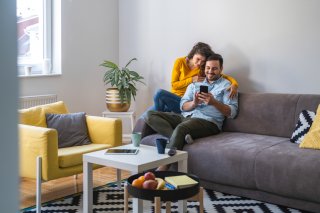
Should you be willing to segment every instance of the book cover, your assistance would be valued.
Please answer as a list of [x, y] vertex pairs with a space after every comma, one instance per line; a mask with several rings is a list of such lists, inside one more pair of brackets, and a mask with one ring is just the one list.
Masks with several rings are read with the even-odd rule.
[[181, 175], [177, 176], [173, 176], [165, 177], [165, 181], [169, 183], [175, 187], [179, 189], [180, 189], [188, 187], [198, 184], [198, 182], [186, 175]]
[[176, 189], [173, 185], [167, 182], [166, 181], [165, 186], [166, 188], [170, 190], [172, 190]]

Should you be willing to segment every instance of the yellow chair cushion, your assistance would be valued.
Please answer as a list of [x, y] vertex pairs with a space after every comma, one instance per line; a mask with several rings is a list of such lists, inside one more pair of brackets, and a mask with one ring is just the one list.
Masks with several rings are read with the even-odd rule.
[[42, 116], [41, 118], [42, 112], [42, 108], [40, 107], [31, 107], [31, 108], [19, 110], [19, 115], [20, 119], [19, 123], [22, 124], [41, 127], [46, 127], [45, 123], [43, 121]]
[[45, 114], [48, 113], [60, 114], [64, 114], [68, 113], [68, 111], [65, 105], [62, 101], [61, 101], [50, 104], [42, 105], [25, 109], [19, 110], [20, 124], [24, 124], [29, 125], [41, 127], [47, 127]]
[[62, 148], [58, 149], [58, 157], [59, 167], [61, 168], [65, 168], [80, 165], [82, 164], [82, 156], [83, 154], [91, 152], [109, 148], [112, 146], [108, 144], [90, 144], [88, 145], [76, 146], [72, 147]]
[[319, 104], [315, 118], [311, 126], [309, 131], [306, 135], [302, 142], [300, 143], [299, 147], [301, 148], [320, 149], [320, 106]]

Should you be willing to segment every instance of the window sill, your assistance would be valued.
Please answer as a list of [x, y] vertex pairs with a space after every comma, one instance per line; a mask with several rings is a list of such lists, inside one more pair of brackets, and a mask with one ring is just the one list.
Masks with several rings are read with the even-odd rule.
[[63, 75], [61, 74], [33, 74], [31, 75], [20, 75], [17, 77], [22, 78], [31, 78], [46, 77], [54, 77]]

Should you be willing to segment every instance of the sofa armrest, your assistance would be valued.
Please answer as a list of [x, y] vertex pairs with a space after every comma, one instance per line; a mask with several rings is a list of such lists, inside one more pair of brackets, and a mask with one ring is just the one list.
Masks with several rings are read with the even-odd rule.
[[104, 117], [92, 116], [87, 115], [86, 118], [87, 123], [88, 131], [90, 138], [93, 143], [102, 144], [109, 144], [112, 146], [118, 146], [122, 145], [122, 123], [121, 119], [115, 118], [108, 118]]
[[139, 118], [136, 123], [134, 128], [133, 132], [141, 132], [141, 138], [143, 138], [149, 135], [155, 134], [157, 132], [153, 130], [143, 119], [144, 118]]
[[50, 173], [54, 173], [58, 165], [58, 137], [57, 130], [53, 129], [28, 125], [19, 124], [19, 141], [20, 163], [20, 175], [23, 177], [36, 178], [36, 158], [41, 155], [42, 159], [42, 179], [48, 180], [51, 175]]

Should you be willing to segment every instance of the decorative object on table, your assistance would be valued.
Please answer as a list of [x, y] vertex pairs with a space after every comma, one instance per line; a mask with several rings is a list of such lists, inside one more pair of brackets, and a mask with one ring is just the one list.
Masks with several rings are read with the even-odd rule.
[[[166, 202], [166, 212], [171, 212], [171, 202], [179, 200], [182, 202], [182, 200], [191, 200], [199, 202], [199, 212], [202, 213], [204, 212], [203, 197], [203, 189], [200, 185], [198, 176], [187, 174], [182, 172], [170, 171], [153, 171], [155, 172], [140, 173], [130, 176], [127, 180], [127, 184], [124, 190], [124, 212], [127, 213], [128, 211], [128, 197], [138, 198], [144, 200], [154, 201], [155, 205], [155, 213], [161, 213], [161, 202]], [[169, 190], [165, 188], [165, 178], [169, 176], [180, 176], [184, 175], [196, 181], [196, 184], [190, 185], [184, 188], [177, 188], [173, 190]], [[140, 180], [144, 176], [142, 187], [136, 187], [135, 182]], [[179, 212], [184, 210], [179, 208]], [[161, 184], [161, 187], [157, 186]]]
[[141, 138], [141, 132], [133, 132], [131, 137], [133, 146], [135, 147], [139, 147], [140, 146]]
[[[204, 206], [204, 211], [209, 213], [210, 212], [222, 213], [229, 212], [238, 212], [242, 210], [242, 212], [280, 213], [291, 212], [300, 213], [304, 212], [289, 208], [246, 198], [205, 189], [203, 194]], [[93, 192], [94, 196], [93, 197], [95, 205], [93, 211], [96, 211], [112, 213], [124, 213], [124, 192], [123, 188], [125, 184], [125, 180], [121, 182], [122, 188], [118, 188], [116, 183], [111, 183], [95, 188]], [[66, 196], [66, 197], [44, 203], [43, 206], [43, 211], [52, 212], [69, 212], [78, 213], [82, 212], [83, 193], [77, 193], [75, 194]], [[143, 212], [154, 212], [154, 205], [149, 201], [143, 201]], [[198, 205], [195, 205], [195, 202], [191, 202], [187, 201], [187, 209], [189, 213], [198, 213]], [[35, 207], [29, 207], [21, 210], [20, 213], [35, 213]], [[171, 209], [178, 209], [178, 203], [176, 202], [171, 202]], [[129, 210], [132, 210], [132, 202], [129, 198]]]
[[106, 85], [110, 83], [112, 87], [106, 90], [106, 105], [109, 110], [113, 112], [125, 112], [129, 109], [131, 102], [131, 97], [135, 98], [137, 91], [136, 83], [140, 82], [144, 84], [144, 81], [140, 81], [144, 78], [136, 72], [128, 68], [129, 64], [133, 61], [138, 59], [132, 58], [126, 65], [126, 66], [121, 68], [113, 62], [105, 60], [100, 66], [106, 67], [107, 71], [105, 72], [103, 80]]
[[175, 176], [171, 176], [165, 177], [165, 181], [169, 183], [175, 187], [176, 189], [180, 189], [185, 188], [198, 184], [198, 182], [186, 175], [179, 175]]
[[159, 154], [165, 154], [165, 150], [167, 143], [167, 139], [162, 138], [158, 138], [156, 139], [156, 143], [157, 149]]

